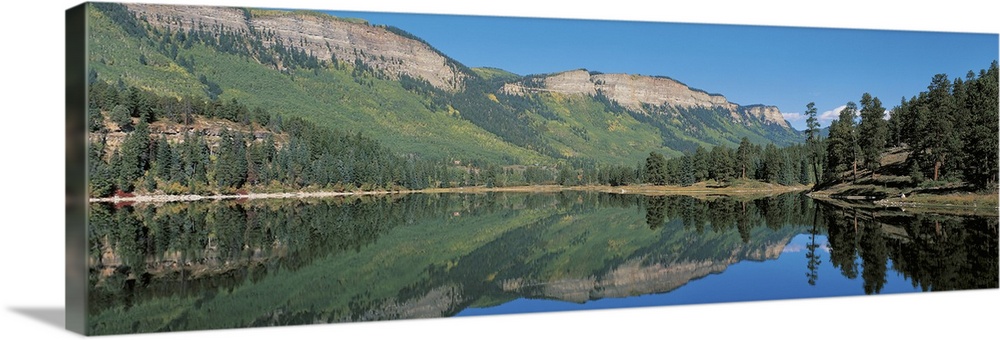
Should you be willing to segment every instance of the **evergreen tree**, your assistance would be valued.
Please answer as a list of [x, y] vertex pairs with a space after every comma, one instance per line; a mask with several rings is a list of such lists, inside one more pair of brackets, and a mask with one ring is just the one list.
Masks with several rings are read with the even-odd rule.
[[752, 161], [751, 157], [753, 148], [752, 145], [747, 137], [743, 137], [741, 141], [737, 150], [737, 163], [740, 169], [740, 179], [747, 179], [746, 173], [747, 174], [750, 163]]
[[892, 108], [889, 119], [887, 123], [887, 127], [889, 132], [886, 147], [900, 147], [904, 146], [905, 142], [903, 139], [906, 131], [904, 128], [904, 122], [908, 114], [907, 101], [905, 97], [903, 97], [899, 105], [893, 108]]
[[244, 139], [238, 134], [227, 129], [222, 132], [219, 148], [217, 153], [218, 155], [215, 165], [215, 178], [216, 184], [220, 187], [240, 188], [245, 183], [247, 172], [246, 150]]
[[181, 179], [189, 188], [193, 192], [197, 192], [198, 187], [207, 182], [207, 171], [209, 164], [209, 152], [208, 147], [203, 138], [197, 133], [193, 134], [186, 134], [182, 149], [183, 153], [183, 163], [181, 175]]
[[111, 167], [104, 161], [105, 151], [105, 144], [102, 137], [102, 140], [95, 142], [89, 144], [87, 161], [88, 169], [88, 182], [90, 193], [90, 197], [104, 197], [109, 195], [114, 191], [115, 175], [111, 171]]
[[849, 102], [841, 111], [838, 119], [831, 123], [827, 145], [827, 169], [832, 172], [839, 173], [851, 169], [856, 181], [857, 162], [860, 151], [858, 145], [856, 135], [856, 129], [854, 120], [857, 115], [857, 108], [855, 102]]
[[154, 173], [155, 177], [159, 178], [166, 181], [170, 179], [173, 172], [172, 168], [174, 159], [172, 149], [165, 137], [162, 134], [157, 141], [155, 158], [153, 164]]
[[690, 160], [693, 158], [687, 155], [682, 157], [680, 162], [678, 166], [679, 170], [679, 176], [678, 183], [683, 186], [687, 186], [691, 185], [696, 182], [695, 177], [694, 163]]
[[123, 105], [117, 105], [111, 110], [110, 115], [111, 120], [117, 125], [121, 131], [131, 131], [133, 127], [132, 123], [132, 119], [129, 113], [128, 108]]
[[862, 107], [860, 112], [861, 120], [857, 128], [857, 134], [861, 153], [862, 165], [871, 171], [873, 180], [876, 176], [877, 169], [881, 166], [881, 155], [884, 150], [888, 133], [888, 129], [887, 124], [884, 118], [885, 109], [877, 97], [873, 97], [868, 93], [863, 93], [860, 103]]
[[946, 173], [955, 167], [951, 163], [947, 163], [956, 153], [960, 145], [959, 135], [956, 130], [953, 114], [955, 107], [954, 99], [951, 95], [951, 82], [945, 74], [939, 74], [934, 76], [931, 83], [928, 87], [927, 106], [930, 114], [928, 124], [923, 124], [924, 130], [922, 136], [921, 150], [924, 150], [929, 157], [928, 160], [932, 162], [933, 174], [932, 180], [938, 181], [942, 173]]
[[101, 113], [99, 108], [95, 106], [89, 106], [87, 110], [87, 126], [89, 132], [98, 132], [104, 128], [103, 116]]
[[768, 144], [764, 150], [764, 176], [763, 180], [772, 183], [779, 183], [782, 179], [784, 163], [784, 159], [781, 154], [781, 153], [774, 144]]
[[711, 178], [719, 182], [729, 182], [734, 176], [735, 160], [732, 156], [730, 149], [723, 146], [714, 146], [710, 154], [711, 166], [709, 171]]
[[814, 102], [807, 103], [806, 117], [807, 115], [806, 143], [809, 153], [808, 157], [813, 176], [816, 184], [822, 182], [822, 160], [824, 153], [822, 146], [822, 142], [820, 134], [820, 125], [817, 116], [817, 110]]
[[709, 170], [710, 166], [709, 159], [709, 154], [707, 150], [703, 147], [699, 145], [696, 149], [693, 155], [692, 159], [694, 174], [694, 181], [699, 182], [703, 181], [709, 178]]
[[153, 107], [155, 100], [151, 99], [151, 94], [134, 86], [130, 86], [125, 96], [126, 97], [125, 104], [130, 116], [135, 117], [144, 118], [148, 122], [153, 122], [156, 118]]
[[983, 189], [989, 188], [995, 190], [998, 177], [998, 151], [1000, 147], [998, 143], [998, 137], [1000, 114], [998, 110], [998, 65], [994, 60], [989, 69], [980, 71], [978, 79], [969, 86], [969, 97], [967, 103], [969, 115], [969, 126], [966, 132], [964, 146], [962, 151], [966, 154], [965, 160], [966, 167], [963, 172], [964, 179], [978, 188]]
[[132, 191], [136, 180], [142, 176], [147, 168], [149, 140], [148, 124], [141, 120], [135, 130], [128, 134], [122, 144], [120, 150], [120, 159], [118, 159], [118, 172], [117, 187], [124, 191]]
[[568, 186], [577, 184], [576, 172], [566, 165], [560, 168], [557, 179], [558, 185]]
[[655, 152], [650, 152], [650, 155], [647, 157], [645, 165], [645, 182], [655, 185], [666, 185], [667, 181], [666, 160], [663, 155]]

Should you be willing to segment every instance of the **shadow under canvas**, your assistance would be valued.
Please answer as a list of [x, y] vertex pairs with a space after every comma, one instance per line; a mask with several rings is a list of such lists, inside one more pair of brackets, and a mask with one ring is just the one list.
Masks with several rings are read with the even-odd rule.
[[50, 325], [61, 329], [65, 328], [65, 316], [66, 310], [61, 307], [11, 307], [10, 310], [37, 320]]

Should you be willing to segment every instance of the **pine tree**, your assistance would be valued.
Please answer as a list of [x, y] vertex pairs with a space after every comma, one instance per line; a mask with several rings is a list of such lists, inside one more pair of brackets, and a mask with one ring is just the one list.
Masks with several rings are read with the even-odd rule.
[[866, 169], [871, 170], [872, 178], [875, 179], [877, 170], [881, 165], [881, 155], [885, 148], [888, 131], [887, 123], [884, 119], [885, 109], [877, 97], [873, 97], [868, 93], [863, 93], [860, 103], [862, 107], [860, 112], [861, 120], [857, 128], [857, 133], [861, 155], [862, 163]]
[[732, 152], [729, 148], [722, 146], [714, 146], [710, 154], [710, 160], [711, 167], [709, 171], [711, 178], [719, 182], [729, 182], [734, 176], [734, 170], [735, 160], [732, 156]]
[[841, 111], [838, 119], [831, 123], [827, 147], [827, 169], [832, 172], [838, 173], [851, 169], [855, 180], [857, 176], [857, 165], [860, 152], [856, 135], [856, 129], [854, 120], [857, 115], [857, 108], [855, 102], [849, 102]]
[[198, 187], [207, 182], [207, 169], [209, 162], [209, 153], [208, 146], [198, 132], [193, 134], [186, 134], [182, 149], [183, 153], [183, 170], [181, 174], [182, 182], [185, 182], [192, 192], [197, 192]]
[[682, 159], [682, 160], [678, 166], [679, 168], [679, 184], [685, 186], [691, 185], [696, 182], [695, 177], [695, 171], [693, 162], [691, 157], [686, 155]]
[[650, 152], [650, 153], [646, 160], [645, 167], [645, 182], [655, 185], [666, 185], [667, 183], [666, 160], [663, 155], [655, 152]]
[[215, 165], [215, 176], [216, 184], [220, 187], [240, 188], [245, 183], [247, 174], [246, 146], [242, 136], [227, 129], [223, 131], [218, 150], [218, 156]]
[[764, 150], [764, 180], [771, 183], [778, 183], [783, 181], [784, 158], [781, 153], [774, 144], [768, 144]]
[[752, 145], [747, 137], [743, 137], [741, 141], [737, 150], [737, 163], [740, 169], [740, 179], [745, 179], [748, 177], [746, 176], [751, 161], [752, 151]]
[[809, 153], [808, 157], [809, 161], [809, 165], [812, 169], [812, 173], [816, 183], [821, 183], [823, 171], [822, 169], [822, 156], [823, 158], [822, 142], [820, 134], [820, 125], [817, 116], [817, 110], [814, 102], [809, 102], [807, 106], [806, 114], [807, 118], [806, 143]]
[[121, 131], [131, 131], [133, 127], [132, 119], [126, 106], [120, 104], [111, 109], [110, 116], [111, 120], [117, 125]]
[[136, 180], [142, 176], [147, 168], [149, 140], [148, 124], [141, 120], [135, 130], [128, 134], [121, 146], [119, 162], [118, 171], [117, 187], [125, 191], [132, 191]]
[[922, 136], [923, 140], [922, 146], [926, 146], [927, 153], [930, 157], [929, 159], [933, 164], [933, 180], [938, 181], [943, 173], [946, 173], [954, 167], [949, 162], [960, 146], [959, 134], [957, 133], [953, 113], [955, 109], [954, 99], [951, 95], [952, 86], [950, 81], [945, 74], [937, 74], [932, 80], [927, 97], [927, 108], [930, 114], [929, 121], [923, 125], [924, 129]]
[[96, 132], [101, 131], [104, 127], [103, 116], [101, 113], [99, 108], [94, 105], [92, 105], [87, 108], [87, 122], [88, 132]]
[[174, 160], [172, 148], [171, 147], [164, 136], [162, 134], [157, 141], [155, 158], [153, 162], [154, 175], [158, 178], [165, 181], [169, 180], [172, 173], [173, 160]]
[[692, 158], [693, 168], [694, 182], [698, 182], [703, 181], [709, 178], [709, 170], [710, 166], [709, 159], [709, 154], [707, 150], [703, 147], [699, 145], [696, 149], [694, 154]]
[[102, 140], [90, 143], [89, 146], [87, 161], [88, 165], [88, 173], [89, 197], [104, 197], [110, 195], [114, 189], [115, 176], [111, 172], [111, 167], [104, 161], [105, 151], [105, 144], [102, 137]]
[[998, 173], [998, 137], [1000, 114], [998, 110], [998, 68], [997, 61], [994, 61], [988, 70], [981, 70], [978, 78], [969, 86], [968, 111], [970, 115], [969, 119], [969, 125], [963, 149], [968, 167], [964, 170], [963, 175], [965, 180], [980, 189], [996, 189]]

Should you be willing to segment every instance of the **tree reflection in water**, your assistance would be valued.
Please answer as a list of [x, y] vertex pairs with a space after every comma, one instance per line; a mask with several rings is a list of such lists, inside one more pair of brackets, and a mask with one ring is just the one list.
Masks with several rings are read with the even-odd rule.
[[[664, 293], [743, 261], [775, 260], [794, 236], [806, 234], [806, 280], [794, 283], [816, 285], [823, 266], [833, 266], [847, 279], [863, 278], [862, 294], [880, 294], [891, 271], [900, 274], [925, 291], [997, 288], [997, 218], [907, 214], [901, 211], [859, 207], [845, 208], [818, 202], [796, 193], [750, 200], [725, 197], [651, 196], [574, 192], [538, 194], [414, 195], [306, 200], [265, 200], [176, 203], [114, 207], [97, 203], [91, 206], [89, 233], [90, 287], [88, 305], [91, 333], [104, 334], [449, 316], [468, 308], [499, 305], [515, 299], [534, 298], [581, 302], [605, 298]], [[829, 261], [822, 260], [823, 237], [828, 241]]]

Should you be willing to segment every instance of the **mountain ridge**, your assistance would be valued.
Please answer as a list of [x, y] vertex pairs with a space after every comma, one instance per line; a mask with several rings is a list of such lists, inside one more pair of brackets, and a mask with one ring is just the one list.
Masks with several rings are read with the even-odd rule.
[[[177, 6], [146, 4], [126, 4], [129, 10], [144, 17], [153, 25], [180, 30], [191, 29], [196, 26], [208, 25], [218, 31], [234, 30], [254, 34], [256, 30], [263, 37], [262, 44], [266, 48], [281, 44], [298, 47], [320, 60], [338, 60], [351, 63], [359, 60], [374, 67], [385, 70], [387, 76], [397, 78], [402, 74], [421, 78], [438, 88], [454, 92], [462, 87], [462, 80], [469, 76], [447, 57], [422, 40], [401, 34], [400, 30], [382, 26], [374, 26], [362, 21], [339, 18], [319, 12], [305, 11], [254, 10], [232, 7], [198, 6]], [[280, 70], [284, 65], [274, 64]]]
[[[568, 94], [603, 95], [629, 109], [650, 114], [643, 105], [668, 105], [688, 108], [721, 106], [731, 112], [731, 117], [737, 121], [744, 121], [749, 118], [756, 118], [767, 124], [772, 124], [785, 129], [792, 129], [777, 107], [763, 104], [741, 105], [731, 102], [723, 95], [692, 88], [681, 82], [665, 76], [649, 76], [636, 74], [591, 72], [585, 69], [577, 69], [539, 76], [528, 76], [518, 81], [504, 84], [502, 90], [508, 94], [523, 95], [528, 93], [553, 92]], [[542, 86], [530, 86], [529, 84]]]
[[[729, 102], [725, 96], [690, 87], [669, 77], [603, 73], [579, 70], [543, 75], [522, 76], [489, 66], [472, 69], [444, 54], [420, 38], [395, 27], [371, 24], [364, 20], [339, 18], [323, 13], [198, 6], [123, 4], [130, 18], [115, 21], [118, 26], [97, 30], [99, 46], [126, 36], [126, 46], [106, 46], [90, 58], [102, 78], [153, 91], [177, 95], [207, 93], [211, 100], [237, 100], [251, 106], [260, 106], [279, 115], [300, 116], [331, 128], [365, 132], [401, 153], [466, 161], [481, 159], [508, 164], [549, 164], [572, 163], [635, 164], [653, 151], [674, 157], [701, 147], [736, 146], [743, 137], [756, 144], [774, 143], [783, 146], [801, 142], [802, 133], [790, 128], [776, 107], [756, 104], [744, 106]], [[577, 97], [574, 101], [515, 89], [555, 76], [549, 83], [562, 93]]]

